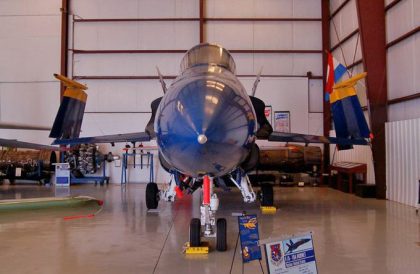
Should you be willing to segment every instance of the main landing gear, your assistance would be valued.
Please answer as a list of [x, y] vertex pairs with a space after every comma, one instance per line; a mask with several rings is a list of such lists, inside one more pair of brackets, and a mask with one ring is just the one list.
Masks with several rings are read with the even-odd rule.
[[[208, 237], [206, 238], [215, 237], [216, 239], [216, 250], [221, 251], [227, 251], [227, 222], [225, 218], [220, 218], [216, 220], [215, 215], [219, 205], [219, 201], [216, 193], [213, 193], [213, 179], [206, 175], [203, 178], [203, 183], [202, 187], [203, 191], [203, 199], [202, 204], [200, 208], [200, 219], [195, 218], [191, 220], [190, 225], [190, 247], [197, 247], [201, 246], [201, 237]], [[203, 227], [204, 231], [200, 231]]]

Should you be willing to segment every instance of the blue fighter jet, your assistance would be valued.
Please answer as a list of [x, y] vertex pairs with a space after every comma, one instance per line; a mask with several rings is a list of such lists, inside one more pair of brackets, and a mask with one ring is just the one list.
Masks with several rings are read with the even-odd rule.
[[[146, 204], [149, 209], [157, 208], [159, 200], [174, 201], [176, 191], [182, 190], [191, 193], [202, 187], [203, 195], [200, 219], [192, 219], [190, 225], [190, 245], [195, 246], [200, 245], [201, 227], [204, 228], [203, 236], [215, 236], [217, 230], [217, 250], [226, 250], [226, 219], [214, 219], [219, 202], [216, 194], [213, 190], [213, 184], [225, 188], [227, 183], [232, 184], [240, 189], [244, 202], [254, 202], [256, 197], [246, 173], [256, 168], [258, 163], [259, 149], [255, 141], [259, 139], [268, 139], [269, 141], [315, 143], [367, 144], [366, 139], [335, 138], [301, 134], [274, 132], [264, 114], [265, 105], [263, 101], [248, 94], [236, 75], [236, 65], [228, 50], [218, 45], [206, 43], [192, 47], [184, 56], [181, 63], [181, 73], [167, 89], [158, 69], [164, 95], [154, 100], [151, 104], [152, 114], [144, 132], [88, 137], [79, 137], [87, 95], [84, 90], [86, 86], [59, 75], [56, 75], [67, 87], [50, 135], [58, 145], [72, 145], [86, 143], [109, 143], [124, 142], [129, 143], [144, 142], [156, 138], [161, 166], [172, 175], [173, 179], [167, 189], [160, 191], [156, 183], [149, 183], [146, 188]], [[262, 199], [269, 197], [272, 201], [272, 189], [263, 190]], [[258, 75], [251, 94], [255, 95], [256, 88], [260, 80]]]

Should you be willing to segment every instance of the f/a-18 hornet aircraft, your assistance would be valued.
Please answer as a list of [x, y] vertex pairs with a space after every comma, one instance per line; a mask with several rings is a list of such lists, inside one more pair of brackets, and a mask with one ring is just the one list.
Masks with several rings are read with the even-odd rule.
[[[255, 168], [258, 162], [259, 150], [255, 139], [268, 139], [269, 141], [315, 143], [366, 144], [366, 140], [362, 138], [333, 138], [321, 136], [274, 132], [264, 114], [265, 103], [254, 96], [249, 96], [244, 87], [235, 75], [235, 63], [229, 51], [218, 45], [206, 43], [192, 47], [184, 56], [181, 63], [181, 73], [167, 89], [158, 69], [164, 96], [156, 99], [151, 104], [152, 114], [144, 132], [88, 137], [79, 137], [87, 95], [84, 91], [86, 86], [59, 75], [54, 75], [63, 82], [67, 87], [50, 135], [55, 140], [53, 144], [60, 145], [70, 145], [86, 143], [144, 142], [156, 137], [160, 162], [165, 170], [172, 174], [173, 178], [166, 190], [159, 191], [156, 183], [149, 183], [146, 188], [146, 204], [149, 209], [157, 208], [159, 199], [174, 201], [177, 188], [190, 193], [201, 187], [203, 192], [200, 219], [192, 219], [190, 225], [190, 246], [199, 246], [201, 234], [206, 237], [217, 236], [217, 250], [226, 251], [226, 219], [215, 219], [219, 201], [212, 185], [226, 187], [226, 183], [233, 184], [240, 189], [244, 202], [254, 202], [257, 198], [246, 173]], [[251, 93], [254, 95], [259, 81], [258, 75]], [[272, 189], [261, 195], [272, 195]]]

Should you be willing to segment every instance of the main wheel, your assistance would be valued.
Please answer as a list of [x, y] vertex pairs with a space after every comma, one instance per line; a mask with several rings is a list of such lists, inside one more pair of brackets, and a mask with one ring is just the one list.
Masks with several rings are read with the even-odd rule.
[[189, 238], [190, 236], [190, 246], [193, 247], [199, 247], [201, 244], [201, 224], [200, 219], [196, 218], [193, 218], [190, 223]]
[[274, 202], [273, 186], [270, 184], [263, 184], [261, 187], [261, 196], [262, 194], [261, 201], [261, 206], [273, 206]]
[[216, 241], [217, 241], [216, 247], [217, 251], [226, 251], [227, 249], [227, 222], [225, 218], [221, 218], [219, 219], [218, 219], [216, 224], [217, 226], [217, 237]]
[[146, 205], [148, 209], [156, 209], [158, 206], [159, 199], [158, 194], [159, 196], [159, 191], [158, 187], [156, 183], [148, 183], [146, 187]]

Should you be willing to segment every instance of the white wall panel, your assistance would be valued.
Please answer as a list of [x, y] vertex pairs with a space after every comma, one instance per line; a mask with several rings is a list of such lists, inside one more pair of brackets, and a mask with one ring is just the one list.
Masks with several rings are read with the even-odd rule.
[[414, 119], [420, 117], [420, 99], [417, 99], [409, 101], [391, 105], [388, 106], [388, 113], [389, 121], [399, 121], [403, 120]]
[[308, 134], [319, 135], [323, 136], [324, 135], [323, 130], [323, 114], [321, 113], [309, 113], [308, 117], [309, 121]]
[[320, 18], [322, 17], [321, 12], [321, 1], [317, 0], [294, 0], [293, 3], [293, 17], [300, 18]]
[[180, 71], [180, 62], [184, 54], [170, 54], [107, 54], [106, 56], [99, 54], [85, 55], [87, 54], [79, 54], [75, 55], [74, 64], [74, 75], [103, 75], [116, 76], [127, 75], [131, 76], [138, 75], [157, 75], [156, 66], [158, 66], [163, 75], [177, 75]]
[[[310, 80], [309, 83], [309, 111], [312, 112], [323, 112], [323, 104], [324, 98], [323, 85], [323, 81], [321, 80]], [[320, 134], [323, 135], [323, 133]]]
[[338, 17], [340, 21], [339, 25], [340, 25], [339, 35], [340, 39], [341, 39], [349, 34], [358, 28], [358, 17], [356, 4], [356, 0], [351, 0], [340, 12], [338, 16]]
[[[163, 95], [160, 83], [156, 80], [87, 80], [83, 82], [89, 86], [87, 92], [89, 97], [86, 106], [86, 111], [109, 112], [139, 111], [150, 112], [150, 103], [155, 99]], [[171, 81], [167, 81], [168, 85]]]
[[[373, 159], [372, 152], [370, 146], [361, 146], [355, 145], [353, 149], [340, 151], [336, 149], [336, 145], [330, 145], [330, 158], [331, 164], [338, 162], [351, 162], [362, 163], [367, 164], [367, 184], [375, 184], [375, 179], [373, 163]], [[330, 136], [335, 136], [335, 131], [330, 131]]]
[[52, 74], [58, 71], [59, 67], [60, 53], [60, 17], [58, 16], [30, 16], [4, 17], [0, 16], [0, 77], [0, 81], [45, 81], [52, 80]]
[[389, 10], [386, 15], [386, 23], [387, 39], [387, 43], [393, 40], [410, 31], [416, 27], [414, 24], [414, 2], [418, 2], [418, 0], [404, 0], [399, 3]]
[[387, 55], [388, 77], [388, 95], [389, 99], [397, 98], [409, 95], [417, 92], [420, 87], [418, 80], [416, 78], [420, 78], [420, 61], [415, 59], [416, 51], [420, 53], [419, 49], [415, 49], [415, 39], [420, 39], [420, 35], [418, 33], [415, 37], [411, 37], [388, 49]]
[[102, 23], [79, 23], [75, 25], [75, 49], [91, 50], [104, 49], [119, 49], [123, 50], [138, 49], [188, 49], [197, 43], [199, 32], [199, 24], [191, 22], [120, 22], [116, 23], [114, 22]]
[[420, 24], [420, 2], [415, 0], [413, 0], [413, 8], [414, 16], [413, 14], [414, 22], [414, 26], [419, 26]]
[[294, 17], [297, 18], [301, 17], [304, 18], [321, 18], [321, 3], [317, 0], [275, 0], [277, 1], [269, 0], [235, 0], [231, 1], [215, 0], [206, 0], [206, 11], [208, 17], [243, 17], [288, 18]]
[[[51, 82], [49, 83], [43, 82], [37, 83], [0, 83], [0, 116], [2, 121], [41, 125], [49, 126], [53, 123], [59, 103], [59, 82]], [[32, 132], [28, 131], [24, 134], [32, 134]]]
[[287, 75], [294, 71], [294, 56], [291, 54], [255, 54], [254, 63], [254, 73], [258, 73], [259, 68], [263, 67], [263, 74], [274, 74]]
[[[416, 34], [408, 38], [389, 48], [387, 52], [387, 63], [388, 99], [393, 99], [411, 95], [419, 92], [420, 88], [420, 35]], [[420, 25], [420, 3], [416, 0], [406, 0], [400, 2], [387, 12], [386, 17], [387, 41], [389, 42], [412, 30]], [[389, 121], [394, 121], [418, 118], [420, 117], [420, 111], [418, 107], [419, 99], [407, 102], [401, 103], [389, 106], [388, 111]]]
[[322, 74], [322, 56], [319, 54], [280, 54], [276, 53], [270, 54], [249, 54], [235, 53], [233, 54], [237, 69], [237, 74], [257, 74], [262, 66], [263, 68], [263, 74], [298, 75], [300, 76], [305, 75], [309, 71], [318, 76]]
[[[356, 6], [356, 1], [352, 0], [335, 16], [331, 22], [330, 31], [331, 46], [335, 45], [344, 38], [358, 28], [358, 18]], [[330, 11], [333, 11], [337, 8], [335, 7]], [[334, 0], [331, 4], [333, 5]], [[339, 1], [340, 3], [344, 1]], [[334, 3], [334, 5], [336, 4], [338, 3]]]
[[[301, 50], [319, 50], [322, 48], [321, 23], [305, 22], [209, 22], [207, 25], [206, 37], [208, 41], [215, 42], [225, 46], [229, 49], [279, 49], [288, 50], [292, 49]], [[240, 33], [240, 39], [237, 38]]]
[[260, 22], [256, 23], [246, 23], [253, 26], [253, 49], [293, 49], [293, 42], [292, 38], [293, 30], [293, 23], [289, 22]]
[[[307, 78], [263, 78], [258, 87], [257, 96], [267, 104], [272, 106], [273, 111], [290, 111], [291, 121], [291, 131], [298, 133], [308, 133], [308, 120], [309, 122], [308, 114], [309, 106], [308, 83]], [[253, 83], [256, 78], [241, 78], [241, 80], [249, 94], [251, 92]]]
[[[60, 66], [60, 22], [61, 15], [60, 10], [61, 0], [2, 0], [0, 4], [0, 121], [51, 126], [59, 104], [59, 83], [53, 79], [53, 73], [59, 72]], [[1, 137], [45, 144], [50, 144], [52, 140], [48, 138], [49, 131], [34, 131], [0, 130]]]
[[310, 71], [314, 75], [318, 76], [322, 76], [322, 55], [320, 54], [294, 54], [293, 57], [293, 74], [298, 75], [305, 75]]
[[409, 120], [387, 123], [386, 126], [386, 152], [387, 174], [387, 198], [391, 200], [413, 206], [417, 205], [418, 191], [418, 181], [420, 178], [420, 119], [412, 119], [414, 120]]
[[300, 50], [322, 50], [322, 26], [321, 22], [313, 23], [315, 22], [293, 22], [293, 49]]
[[112, 0], [71, 0], [71, 9], [73, 13], [83, 18], [167, 18], [183, 17], [187, 18], [198, 17], [199, 11], [198, 2], [200, 1], [194, 0], [124, 0], [120, 1]]
[[[219, 44], [229, 49], [254, 49], [254, 27], [253, 23], [247, 22], [208, 22], [206, 25], [206, 40], [210, 42]], [[261, 34], [258, 32], [257, 36]], [[288, 30], [282, 30], [287, 32]]]
[[60, 0], [0, 0], [0, 15], [18, 15], [22, 16], [33, 15], [45, 15], [60, 14], [61, 2]]

